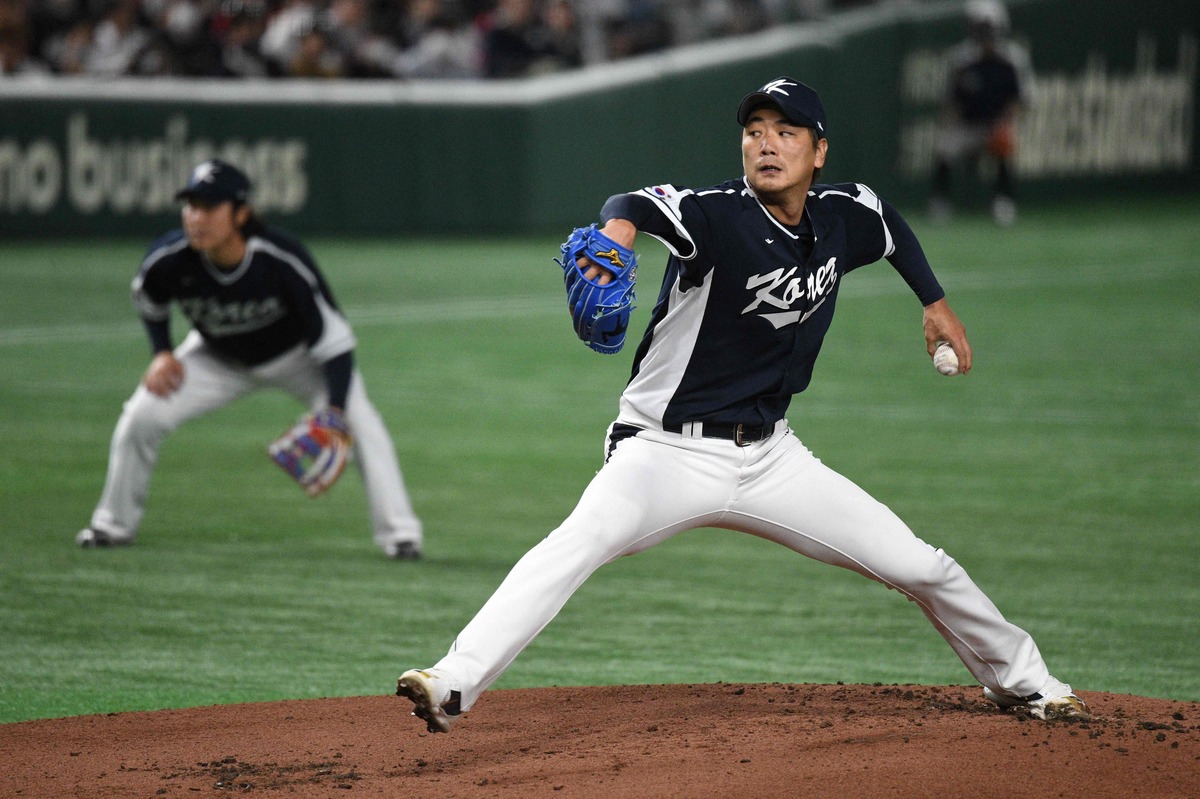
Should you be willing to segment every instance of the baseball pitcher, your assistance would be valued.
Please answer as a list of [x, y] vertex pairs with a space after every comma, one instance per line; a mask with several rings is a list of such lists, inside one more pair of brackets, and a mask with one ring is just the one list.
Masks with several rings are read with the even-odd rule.
[[1066, 684], [1052, 678], [1031, 636], [1007, 620], [953, 558], [916, 537], [892, 511], [824, 464], [801, 443], [785, 416], [791, 397], [807, 388], [843, 284], [853, 270], [886, 258], [922, 304], [925, 345], [931, 357], [943, 340], [953, 348], [962, 374], [970, 372], [972, 355], [963, 327], [951, 308], [913, 233], [897, 212], [862, 184], [814, 185], [829, 148], [826, 113], [816, 92], [798, 81], [783, 76], [748, 94], [737, 108], [744, 176], [694, 191], [665, 184], [611, 197], [601, 211], [601, 226], [576, 230], [562, 249], [562, 264], [575, 333], [602, 352], [620, 345], [631, 307], [630, 284], [636, 279], [634, 241], [640, 231], [663, 241], [671, 253], [660, 292], [633, 360], [632, 375], [622, 395], [618, 417], [608, 431], [606, 460], [565, 522], [524, 556], [434, 667], [403, 672], [397, 689], [432, 732], [444, 732], [514, 660], [597, 568], [620, 557], [638, 553], [693, 527], [723, 528], [765, 538], [813, 559], [855, 571], [902, 594], [921, 610], [997, 705], [1021, 706], [1041, 718], [1087, 716], [1087, 708]]

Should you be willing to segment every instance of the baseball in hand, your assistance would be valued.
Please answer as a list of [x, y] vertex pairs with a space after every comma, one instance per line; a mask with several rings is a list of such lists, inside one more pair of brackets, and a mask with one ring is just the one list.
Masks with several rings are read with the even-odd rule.
[[939, 342], [933, 356], [933, 362], [935, 367], [940, 374], [947, 376], [957, 375], [959, 372], [959, 367], [957, 355], [949, 344], [945, 342]]

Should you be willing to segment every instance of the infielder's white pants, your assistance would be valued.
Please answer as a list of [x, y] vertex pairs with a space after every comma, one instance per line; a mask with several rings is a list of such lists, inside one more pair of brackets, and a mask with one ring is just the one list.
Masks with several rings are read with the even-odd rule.
[[1049, 676], [1035, 643], [1026, 632], [1009, 623], [951, 556], [919, 540], [896, 515], [849, 480], [823, 465], [781, 422], [769, 439], [740, 448], [731, 442], [647, 431], [620, 442], [563, 524], [533, 548], [517, 564], [435, 667], [457, 682], [465, 711], [554, 617], [577, 588], [602, 564], [649, 548], [684, 530], [700, 527], [726, 528], [769, 539], [816, 560], [851, 569], [900, 592], [917, 604], [981, 684], [1006, 694], [1026, 696], [1042, 690]]
[[[112, 438], [106, 482], [90, 525], [119, 538], [135, 538], [140, 525], [151, 476], [164, 437], [186, 421], [219, 409], [251, 391], [273, 387], [290, 393], [314, 411], [327, 405], [323, 368], [302, 345], [267, 363], [253, 367], [240, 366], [216, 356], [193, 330], [174, 351], [185, 370], [182, 387], [164, 399], [140, 385], [124, 406]], [[355, 369], [344, 415], [354, 438], [355, 459], [364, 481], [376, 544], [382, 547], [394, 541], [422, 541], [422, 529], [405, 489], [394, 446], [384, 422], [369, 399], [360, 373]]]
[[939, 128], [934, 147], [936, 156], [947, 161], [958, 161], [969, 155], [974, 156], [984, 152], [993, 127], [989, 124], [972, 124], [955, 122], [946, 124]]

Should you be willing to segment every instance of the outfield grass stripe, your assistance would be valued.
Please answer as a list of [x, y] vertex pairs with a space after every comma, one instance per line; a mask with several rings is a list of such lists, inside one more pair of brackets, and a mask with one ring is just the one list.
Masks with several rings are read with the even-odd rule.
[[53, 325], [0, 330], [0, 346], [21, 346], [40, 343], [74, 343], [104, 339], [124, 338], [140, 329], [127, 322], [90, 325]]
[[[522, 317], [563, 312], [563, 306], [541, 297], [517, 297], [513, 298], [483, 298], [429, 302], [347, 307], [346, 313], [354, 326], [422, 324]], [[41, 343], [76, 343], [100, 340], [111, 340], [141, 336], [141, 326], [133, 320], [105, 324], [83, 325], [53, 325], [0, 329], [0, 346], [24, 346]]]
[[[958, 407], [953, 410], [954, 417], [959, 420], [1011, 428], [1017, 425], [1097, 427], [1107, 430], [1126, 428], [1135, 423], [1138, 429], [1149, 428], [1176, 430], [1182, 433], [1193, 433], [1200, 429], [1200, 418], [1190, 412], [1170, 413], [1155, 407], [1140, 415], [1134, 415], [1128, 402], [1108, 407], [1059, 407], [1015, 407], [1011, 405], [984, 407]], [[794, 428], [802, 432], [804, 418], [829, 420], [844, 419], [854, 420], [886, 418], [894, 422], [929, 424], [929, 409], [905, 403], [849, 403], [842, 400], [837, 405], [799, 402], [791, 408], [788, 417]]]
[[404, 324], [449, 321], [455, 322], [503, 318], [524, 317], [537, 314], [565, 314], [565, 303], [550, 301], [544, 296], [527, 296], [523, 297], [489, 297], [438, 301], [415, 304], [352, 307], [347, 309], [347, 314], [353, 325]]
[[[563, 308], [558, 302], [548, 302], [545, 296], [457, 298], [417, 303], [349, 306], [346, 312], [353, 325], [397, 325], [471, 321], [559, 314]], [[1035, 286], [1059, 286], [1106, 285], [1118, 280], [1125, 283], [1182, 276], [1189, 265], [1168, 262], [1152, 262], [1131, 267], [1125, 264], [1069, 269], [1061, 268], [1009, 269], [987, 274], [958, 274], [949, 268], [941, 270], [943, 281], [952, 290], [993, 290]], [[127, 321], [102, 324], [69, 324], [0, 329], [0, 346], [24, 346], [41, 343], [72, 343], [126, 338], [140, 334], [140, 326]], [[843, 289], [850, 296], [887, 296], [907, 294], [910, 289], [890, 271], [855, 273]]]
[[[1187, 276], [1186, 272], [1195, 267], [1181, 262], [1149, 262], [1136, 264], [1122, 263], [1069, 267], [1053, 264], [1031, 268], [1014, 269], [999, 266], [995, 272], [967, 274], [956, 270], [953, 264], [935, 265], [935, 270], [947, 291], [974, 290], [994, 291], [1028, 287], [1066, 287], [1075, 288], [1087, 285], [1110, 285], [1117, 282], [1125, 284]], [[866, 272], [858, 271], [847, 278], [843, 290], [850, 296], [882, 296], [907, 293], [908, 287], [893, 274], [886, 271], [871, 270]]]

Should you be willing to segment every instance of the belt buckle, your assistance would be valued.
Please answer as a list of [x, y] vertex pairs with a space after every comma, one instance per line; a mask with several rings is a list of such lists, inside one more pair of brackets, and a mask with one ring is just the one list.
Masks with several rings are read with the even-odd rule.
[[744, 441], [742, 437], [744, 430], [744, 424], [740, 423], [736, 425], [735, 432], [735, 444], [740, 448], [744, 447], [753, 442]]

